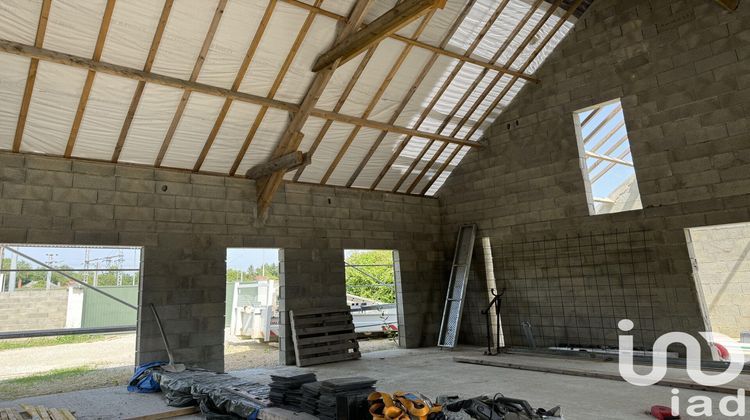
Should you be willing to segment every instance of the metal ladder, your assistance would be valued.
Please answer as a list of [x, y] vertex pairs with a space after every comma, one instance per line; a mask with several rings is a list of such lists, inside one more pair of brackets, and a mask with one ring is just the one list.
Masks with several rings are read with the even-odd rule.
[[447, 292], [438, 341], [438, 347], [453, 348], [457, 345], [461, 321], [462, 311], [472, 257], [477, 227], [473, 224], [470, 225], [462, 225], [459, 230]]

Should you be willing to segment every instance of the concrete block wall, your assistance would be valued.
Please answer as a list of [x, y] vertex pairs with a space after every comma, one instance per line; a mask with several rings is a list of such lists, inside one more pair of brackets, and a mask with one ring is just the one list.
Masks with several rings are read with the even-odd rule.
[[708, 315], [711, 330], [739, 339], [742, 332], [750, 331], [750, 223], [689, 229], [689, 238], [694, 264], [694, 275], [702, 293], [705, 315]]
[[[653, 306], [659, 309], [652, 322], [659, 331], [678, 330], [694, 333], [703, 328], [684, 231], [685, 227], [750, 221], [750, 4], [741, 1], [739, 9], [731, 14], [713, 2], [700, 0], [597, 0], [535, 74], [543, 83], [526, 86], [485, 134], [488, 148], [468, 153], [439, 193], [446, 251], [454, 246], [455, 234], [460, 223], [478, 223], [481, 236], [489, 236], [493, 242], [495, 270], [505, 270], [499, 256], [503, 245], [540, 239], [644, 229], [649, 235], [655, 280]], [[644, 209], [606, 215], [589, 216], [583, 178], [579, 166], [573, 111], [616, 98], [621, 98]], [[480, 257], [473, 270], [479, 279], [469, 293], [468, 312], [478, 312], [488, 301]], [[484, 326], [469, 328], [470, 316], [465, 316], [464, 341], [484, 345]], [[578, 276], [573, 299], [582, 299], [587, 278]], [[570, 315], [558, 310], [542, 316], [564, 319]], [[622, 291], [621, 284], [609, 281], [615, 291]], [[483, 323], [483, 318], [475, 317], [474, 323]], [[572, 317], [579, 322], [585, 315]]]
[[42, 289], [34, 290], [17, 290], [13, 292], [6, 292], [0, 293], [0, 317], [3, 321], [0, 325], [0, 332], [15, 331], [23, 331], [41, 329], [56, 329], [65, 328], [66, 322], [68, 295], [68, 288], [63, 289], [47, 290]]
[[[123, 165], [0, 152], [0, 242], [21, 243], [143, 246], [144, 267], [138, 323], [137, 363], [165, 359], [162, 342], [147, 304], [156, 304], [168, 332], [178, 360], [216, 370], [223, 369], [223, 345], [226, 247], [271, 247], [283, 249], [281, 310], [345, 302], [343, 249], [398, 249], [400, 257], [401, 297], [404, 302], [402, 345], [412, 347], [435, 344], [439, 320], [441, 240], [438, 201], [433, 199], [329, 187], [286, 184], [275, 197], [267, 220], [256, 219], [255, 183], [250, 180]], [[289, 339], [280, 344], [284, 361], [294, 360]], [[285, 315], [281, 323], [288, 325]]]

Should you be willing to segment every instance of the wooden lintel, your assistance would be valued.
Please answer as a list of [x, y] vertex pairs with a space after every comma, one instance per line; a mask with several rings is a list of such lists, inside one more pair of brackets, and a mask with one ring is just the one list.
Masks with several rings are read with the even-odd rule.
[[335, 63], [342, 65], [384, 38], [389, 36], [431, 10], [435, 8], [443, 8], [446, 0], [404, 0], [363, 28], [340, 40], [331, 48], [319, 56], [313, 66], [312, 71], [317, 72]]
[[282, 171], [286, 172], [302, 167], [308, 160], [308, 154], [300, 151], [295, 151], [274, 159], [267, 162], [254, 166], [247, 171], [245, 175], [247, 178], [256, 180], [270, 175], [278, 171]]

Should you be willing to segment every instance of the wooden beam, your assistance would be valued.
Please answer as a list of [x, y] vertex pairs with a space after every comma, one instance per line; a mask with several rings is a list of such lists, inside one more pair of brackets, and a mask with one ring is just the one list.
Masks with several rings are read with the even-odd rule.
[[739, 5], [739, 0], [715, 0], [716, 2], [727, 10], [730, 11], [736, 11]]
[[[203, 65], [216, 32], [228, 0], [219, 0], [218, 2], [206, 35], [190, 77], [189, 82], [196, 82]], [[191, 90], [184, 90], [179, 102], [171, 123], [167, 131], [154, 164], [155, 167], [160, 167], [168, 149], [191, 94]]]
[[[339, 64], [340, 60], [336, 60], [316, 74], [299, 108], [285, 130], [272, 155], [276, 157], [298, 149], [301, 141], [299, 134], [328, 82]], [[260, 182], [257, 188], [257, 201], [258, 215], [262, 217], [267, 210], [275, 193], [283, 180], [283, 173], [277, 172]], [[359, 27], [372, 0], [359, 0], [353, 7], [347, 22], [340, 30], [336, 37], [334, 44], [347, 38]]]
[[[267, 95], [268, 98], [273, 98], [280, 87], [283, 80], [310, 28], [315, 18], [316, 13], [308, 13], [307, 17], [299, 31], [292, 46]], [[230, 176], [235, 174], [246, 154], [248, 149], [254, 138], [268, 110], [268, 107], [262, 107], [259, 111], [254, 121], [251, 126], [247, 135], [237, 154], [233, 164], [229, 172]], [[323, 0], [316, 0], [315, 6], [319, 6]]]
[[332, 48], [320, 55], [314, 64], [312, 70], [317, 72], [335, 63], [342, 65], [363, 51], [412, 22], [434, 8], [443, 8], [446, 0], [405, 0], [363, 28], [336, 42]]
[[[628, 140], [627, 132], [622, 137], [615, 142], [606, 150], [605, 149], [604, 155], [612, 155], [624, 142]], [[604, 161], [598, 160], [592, 164], [588, 169], [589, 173], [590, 173]], [[592, 150], [595, 152], [597, 150]]]
[[[365, 69], [376, 50], [377, 44], [368, 50], [363, 57], [354, 73], [350, 78], [344, 90], [338, 100], [333, 109], [336, 113], [340, 111], [357, 82], [362, 73]], [[326, 121], [308, 150], [311, 157], [314, 155], [318, 147], [325, 137], [333, 122], [332, 120], [326, 120]], [[299, 168], [293, 177], [293, 181], [298, 181], [306, 167]]]
[[[277, 0], [270, 0], [266, 8], [263, 16], [247, 50], [231, 88], [232, 92], [238, 90], [248, 70], [250, 64], [267, 27], [271, 17], [274, 11]], [[199, 172], [213, 144], [233, 101], [231, 98], [226, 98], [224, 103], [194, 166], [192, 171]]]
[[[494, 55], [492, 61], [498, 60], [525, 26], [541, 5], [543, 0], [536, 0], [536, 1], [514, 28]], [[437, 132], [441, 132], [452, 119], [455, 114], [463, 104], [462, 101], [469, 97], [472, 90], [477, 87], [479, 83], [483, 79], [486, 72], [482, 72], [475, 80], [473, 84], [465, 93], [442, 124]], [[405, 181], [420, 162], [422, 158], [435, 142], [431, 141], [424, 146], [417, 159], [414, 159], [407, 170], [402, 175], [392, 190], [398, 190]], [[431, 159], [423, 168], [407, 190], [409, 193], [418, 184], [430, 168], [443, 152], [448, 144], [443, 144], [433, 155]], [[547, 20], [543, 18], [535, 28], [527, 36], [518, 49], [522, 49], [535, 35], [538, 30]], [[508, 67], [513, 64], [518, 55], [514, 54], [506, 63]], [[493, 85], [489, 85], [482, 93], [484, 96], [492, 90]], [[458, 124], [449, 136], [454, 137], [460, 128]], [[494, 78], [499, 79], [503, 75], [499, 73]], [[551, 6], [549, 11], [554, 10]]]
[[621, 106], [617, 106], [588, 134], [584, 139], [584, 144], [585, 144], [592, 140], [601, 129], [608, 123], [617, 116], [620, 111], [622, 110]]
[[[73, 151], [75, 143], [93, 84], [95, 78], [96, 72], [89, 70], [86, 78], [69, 136], [69, 137], [63, 157], [70, 157]], [[95, 62], [100, 60], [111, 20], [116, 0], [108, 0], [106, 4], [100, 28], [92, 57]]]
[[[38, 67], [39, 59], [31, 57], [30, 62], [18, 119], [12, 147], [12, 151], [19, 152], [22, 140], [29, 108]], [[40, 12], [35, 40], [34, 47], [38, 48], [42, 48], [47, 25], [51, 4], [51, 0], [43, 0]]]
[[[590, 183], [592, 184], [596, 182], [605, 175], [613, 168], [618, 164], [613, 162], [608, 162], [606, 167], [605, 167], [598, 173], [592, 178], [590, 178]], [[622, 152], [618, 155], [617, 159], [623, 159], [627, 157], [631, 152], [629, 147]], [[599, 163], [603, 161], [598, 160], [594, 163]], [[592, 167], [593, 170], [593, 164]]]
[[[135, 90], [127, 113], [110, 161], [116, 163], [119, 159], [127, 135], [144, 90], [146, 82], [145, 80], [139, 80]], [[174, 0], [165, 0], [162, 10], [143, 69], [143, 72], [149, 73], [151, 69], [166, 26], [168, 19]]]
[[[552, 38], [560, 29], [582, 2], [582, 0], [576, 0], [566, 11], [532, 53], [520, 70], [524, 72], [546, 46]], [[518, 79], [514, 77], [488, 108], [479, 120], [466, 135], [464, 139], [469, 139], [499, 103], [510, 88]], [[424, 195], [439, 178], [462, 148], [458, 147], [454, 151], [435, 173], [428, 183], [425, 186], [419, 194]]]
[[[402, 99], [399, 105], [393, 113], [388, 122], [393, 125], [410, 101], [440, 55], [434, 52], [423, 67], [420, 73]], [[382, 143], [387, 133], [382, 131], [361, 161], [345, 186], [351, 187], [359, 176], [361, 172]], [[454, 21], [449, 30], [443, 38], [440, 44], [441, 47], [446, 46], [475, 4], [477, 0], [470, 0], [464, 7], [462, 11]]]
[[[430, 102], [423, 110], [420, 116], [413, 126], [419, 127], [425, 120], [433, 110], [437, 103], [459, 73], [463, 67], [464, 62], [459, 62], [454, 67], [439, 89], [433, 96]], [[466, 54], [469, 55], [476, 49], [486, 33], [488, 32], [507, 5], [509, 1], [503, 1], [498, 6], [492, 16], [491, 16], [466, 50]], [[406, 148], [412, 137], [405, 137], [401, 142], [394, 152], [391, 153], [391, 157], [369, 188], [372, 190], [376, 189], [402, 151]], [[413, 167], [406, 171], [409, 172]]]
[[[390, 68], [389, 72], [373, 96], [368, 105], [362, 114], [362, 118], [368, 118], [372, 111], [380, 100], [385, 91], [401, 67], [413, 47], [408, 43], [402, 50], [396, 61]], [[328, 180], [348, 150], [348, 149], [360, 131], [361, 126], [355, 126], [348, 137], [342, 145], [320, 181], [321, 184], [326, 184]], [[419, 37], [426, 27], [434, 13], [434, 9], [425, 17], [412, 35], [414, 38]]]
[[633, 167], [633, 163], [620, 159], [591, 152], [586, 152], [585, 155], [586, 157], [593, 158], [599, 160], [606, 161], [626, 166]]
[[[7, 40], [0, 39], [0, 52], [21, 56], [36, 58], [40, 60], [58, 63], [130, 79], [142, 81], [180, 89], [187, 89], [205, 94], [234, 100], [295, 113], [300, 109], [301, 105], [251, 94], [231, 90], [197, 82], [192, 82], [185, 80], [108, 63], [95, 61], [82, 57], [35, 47]], [[336, 112], [314, 108], [308, 112], [310, 116], [352, 124], [384, 131], [411, 135], [424, 138], [450, 142], [475, 147], [483, 147], [479, 143], [457, 139], [395, 125], [347, 115]]]
[[252, 167], [245, 174], [246, 178], [255, 179], [259, 179], [270, 175], [277, 171], [282, 171], [287, 172], [303, 165], [306, 161], [309, 162], [309, 154], [298, 151], [292, 152], [269, 161]]

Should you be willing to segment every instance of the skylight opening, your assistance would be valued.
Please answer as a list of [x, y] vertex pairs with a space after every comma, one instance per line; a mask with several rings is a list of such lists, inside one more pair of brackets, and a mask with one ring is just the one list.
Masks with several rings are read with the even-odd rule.
[[619, 98], [574, 112], [574, 119], [578, 143], [580, 162], [585, 184], [590, 214], [595, 215], [642, 209], [642, 205], [626, 127], [621, 103]]

